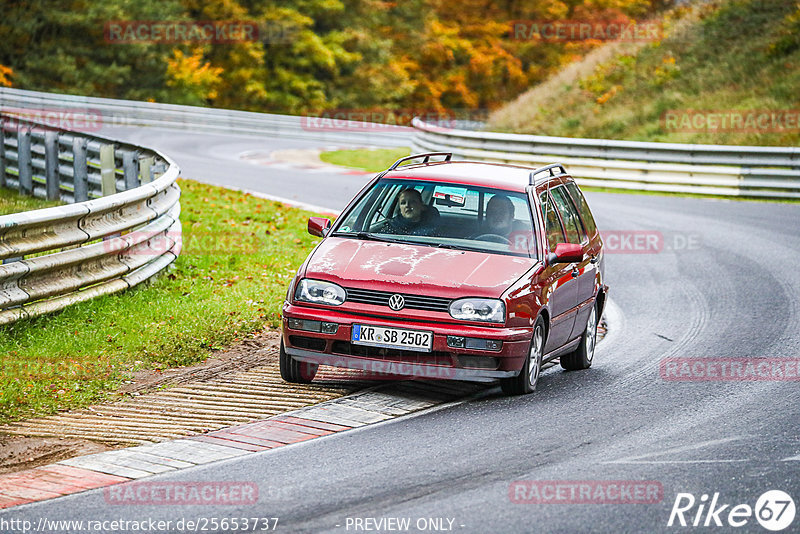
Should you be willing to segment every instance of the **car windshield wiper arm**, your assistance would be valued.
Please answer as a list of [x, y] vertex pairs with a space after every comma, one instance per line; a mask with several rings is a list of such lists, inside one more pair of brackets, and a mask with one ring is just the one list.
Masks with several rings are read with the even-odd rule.
[[431, 242], [411, 241], [405, 241], [408, 243], [420, 245], [430, 246], [438, 248], [467, 251], [473, 251], [478, 250], [473, 248], [461, 245], [456, 245], [452, 244]]
[[405, 243], [405, 241], [395, 239], [368, 232], [360, 231], [362, 232], [337, 232], [333, 235], [340, 236], [355, 237], [359, 239], [366, 240], [371, 240], [384, 242], [401, 243]]

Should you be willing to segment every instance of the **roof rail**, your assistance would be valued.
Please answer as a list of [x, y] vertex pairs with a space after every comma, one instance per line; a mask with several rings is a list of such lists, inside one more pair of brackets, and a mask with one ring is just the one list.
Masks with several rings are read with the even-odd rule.
[[[554, 163], [536, 169], [530, 173], [530, 180], [529, 185], [535, 185], [535, 176], [542, 172], [549, 171], [549, 176], [552, 177], [560, 175], [566, 175], [567, 173], [563, 164], [559, 163]], [[559, 168], [561, 172], [557, 174], [553, 170]]]
[[395, 170], [401, 163], [406, 161], [423, 157], [425, 158], [422, 163], [427, 164], [431, 156], [445, 156], [444, 162], [449, 162], [452, 157], [452, 153], [446, 152], [434, 152], [430, 153], [424, 153], [420, 154], [412, 155], [399, 159], [391, 165], [387, 172], [390, 171]]

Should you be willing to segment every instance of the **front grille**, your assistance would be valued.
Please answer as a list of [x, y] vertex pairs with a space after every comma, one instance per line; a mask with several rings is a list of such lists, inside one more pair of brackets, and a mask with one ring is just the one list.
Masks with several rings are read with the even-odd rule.
[[384, 360], [411, 363], [448, 366], [453, 366], [453, 358], [449, 352], [435, 351], [427, 353], [402, 349], [398, 349], [379, 347], [373, 347], [354, 344], [344, 341], [336, 340], [333, 344], [331, 352], [344, 355], [376, 358]]
[[[404, 308], [448, 313], [451, 300], [446, 298], [399, 293], [403, 296], [405, 303]], [[347, 301], [364, 304], [368, 304], [389, 307], [389, 300], [391, 296], [398, 293], [349, 288], [345, 288], [347, 295]]]
[[324, 351], [326, 347], [326, 339], [313, 338], [304, 336], [289, 335], [290, 344], [295, 347], [305, 349], [317, 351]]
[[494, 357], [477, 356], [469, 355], [457, 355], [458, 361], [461, 367], [483, 369], [496, 370], [499, 366], [499, 359]]

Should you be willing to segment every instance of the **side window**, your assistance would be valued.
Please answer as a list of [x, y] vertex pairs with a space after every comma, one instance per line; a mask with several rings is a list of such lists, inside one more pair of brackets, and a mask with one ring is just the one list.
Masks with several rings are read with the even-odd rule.
[[564, 233], [561, 224], [547, 193], [540, 194], [540, 201], [544, 222], [545, 220], [545, 232], [548, 243], [548, 249], [552, 251], [558, 243], [565, 242]]
[[596, 233], [597, 227], [587, 203], [582, 193], [574, 182], [568, 182], [566, 186], [573, 199], [577, 205], [584, 224], [589, 235], [592, 236]]
[[581, 244], [585, 234], [575, 207], [572, 204], [565, 189], [561, 186], [551, 189], [552, 197], [555, 205], [562, 219], [566, 232], [568, 243], [577, 244]]

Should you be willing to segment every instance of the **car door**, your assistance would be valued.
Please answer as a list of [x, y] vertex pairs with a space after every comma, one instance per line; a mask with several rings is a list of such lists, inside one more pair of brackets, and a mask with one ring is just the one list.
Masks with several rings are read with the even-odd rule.
[[[541, 279], [545, 289], [545, 298], [549, 309], [551, 326], [545, 347], [545, 353], [558, 349], [569, 340], [575, 321], [576, 304], [578, 296], [578, 280], [573, 277], [571, 264], [557, 263], [552, 265], [548, 264], [542, 273]], [[553, 252], [557, 244], [566, 242], [564, 229], [558, 213], [548, 192], [544, 191], [540, 195], [539, 200], [545, 227], [546, 253]]]
[[588, 243], [584, 253], [588, 256], [584, 276], [580, 277], [579, 292], [579, 298], [582, 307], [594, 303], [594, 298], [597, 292], [598, 286], [602, 284], [602, 274], [601, 270], [602, 260], [602, 242], [595, 221], [584, 196], [574, 181], [568, 181], [565, 186], [579, 215]]
[[577, 287], [575, 292], [574, 311], [574, 320], [568, 340], [572, 340], [582, 334], [589, 316], [591, 300], [594, 294], [595, 264], [591, 262], [592, 257], [589, 253], [589, 238], [565, 185], [560, 185], [550, 190], [553, 202], [560, 217], [566, 234], [567, 242], [573, 244], [580, 244], [585, 257], [580, 263], [570, 264], [570, 273], [575, 279]]

